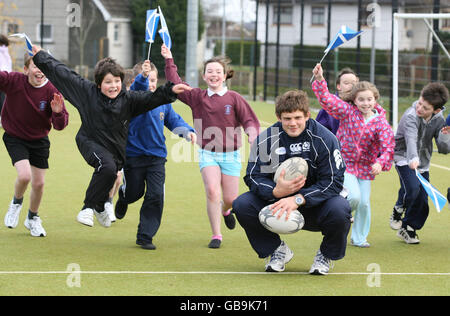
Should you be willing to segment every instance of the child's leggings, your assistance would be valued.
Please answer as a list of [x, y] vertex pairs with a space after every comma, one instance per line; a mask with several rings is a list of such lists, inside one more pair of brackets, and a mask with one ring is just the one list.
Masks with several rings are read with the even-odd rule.
[[367, 237], [370, 231], [371, 219], [370, 197], [371, 185], [371, 180], [366, 180], [360, 179], [353, 175], [345, 172], [344, 177], [344, 186], [349, 193], [347, 198], [350, 204], [352, 211], [355, 211], [354, 218], [354, 222], [352, 226], [351, 238], [354, 245], [361, 245], [367, 241]]

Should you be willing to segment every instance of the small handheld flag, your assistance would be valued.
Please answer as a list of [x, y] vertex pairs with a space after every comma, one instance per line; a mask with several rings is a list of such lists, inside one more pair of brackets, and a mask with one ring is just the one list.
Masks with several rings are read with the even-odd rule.
[[149, 59], [150, 55], [151, 45], [154, 41], [157, 27], [159, 23], [159, 14], [158, 14], [156, 9], [152, 9], [154, 10], [147, 10], [146, 27], [146, 34], [145, 41], [150, 43], [149, 46], [148, 54], [148, 58], [146, 59]]
[[447, 201], [446, 197], [443, 195], [422, 176], [416, 169], [416, 175], [419, 181], [427, 193], [429, 197], [430, 197], [438, 212], [441, 212], [442, 208], [443, 208]]
[[324, 52], [327, 53], [331, 50], [332, 50], [347, 42], [356, 37], [362, 33], [362, 31], [355, 31], [351, 29], [344, 25], [343, 25], [332, 41], [330, 43]]
[[160, 7], [158, 5], [159, 16], [160, 14], [161, 25], [161, 29], [158, 31], [160, 36], [163, 41], [163, 42], [169, 49], [170, 50], [172, 46], [172, 43], [168, 28], [163, 14]]
[[24, 33], [17, 33], [15, 34], [9, 35], [9, 37], [15, 37], [24, 38], [26, 43], [28, 55], [33, 56], [32, 49], [33, 44], [32, 43], [28, 36]]
[[[343, 25], [324, 51], [324, 55], [320, 61], [319, 64], [321, 64], [329, 52], [354, 38], [358, 36], [363, 32], [361, 31], [355, 31], [351, 29], [344, 25]], [[311, 82], [313, 81], [314, 77], [314, 75], [313, 75], [310, 81]]]

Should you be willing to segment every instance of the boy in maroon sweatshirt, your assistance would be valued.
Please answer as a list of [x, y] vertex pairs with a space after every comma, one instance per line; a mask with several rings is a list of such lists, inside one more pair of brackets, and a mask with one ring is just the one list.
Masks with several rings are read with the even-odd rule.
[[42, 237], [46, 236], [38, 211], [43, 193], [45, 173], [48, 168], [48, 162], [50, 145], [48, 134], [52, 126], [57, 130], [63, 130], [68, 125], [68, 113], [64, 105], [64, 99], [52, 84], [34, 64], [30, 56], [26, 55], [25, 60], [24, 73], [0, 71], [0, 90], [6, 94], [6, 99], [1, 114], [1, 122], [5, 131], [3, 140], [12, 162], [17, 171], [17, 177], [14, 188], [14, 195], [4, 220], [5, 225], [9, 228], [15, 228], [18, 223], [24, 194], [31, 181], [30, 202], [28, 215], [24, 223], [26, 227], [34, 237]]

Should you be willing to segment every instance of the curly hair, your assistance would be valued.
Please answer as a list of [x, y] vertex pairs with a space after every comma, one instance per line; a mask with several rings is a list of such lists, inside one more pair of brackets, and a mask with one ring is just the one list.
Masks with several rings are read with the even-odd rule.
[[309, 99], [306, 92], [299, 90], [293, 90], [285, 92], [283, 95], [277, 97], [275, 105], [275, 113], [278, 118], [280, 118], [282, 113], [291, 113], [297, 111], [303, 112], [306, 116], [309, 112]]

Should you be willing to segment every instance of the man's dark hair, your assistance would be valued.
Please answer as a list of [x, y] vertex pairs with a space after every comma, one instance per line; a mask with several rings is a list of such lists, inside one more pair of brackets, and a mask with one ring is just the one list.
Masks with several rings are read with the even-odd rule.
[[309, 100], [307, 95], [305, 91], [299, 90], [291, 90], [276, 98], [276, 104], [275, 110], [277, 118], [280, 118], [282, 113], [291, 113], [297, 111], [297, 110], [303, 112], [306, 116], [309, 112]]

